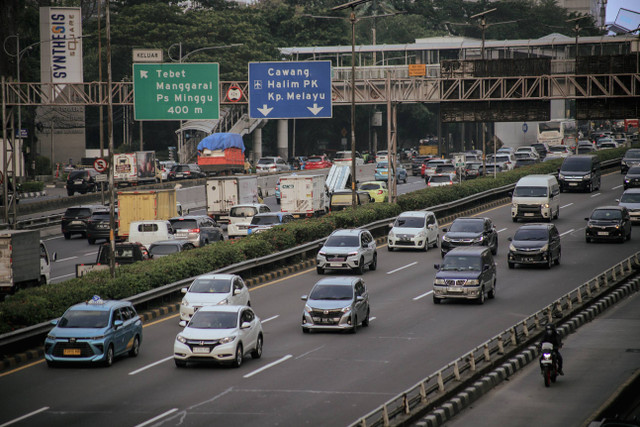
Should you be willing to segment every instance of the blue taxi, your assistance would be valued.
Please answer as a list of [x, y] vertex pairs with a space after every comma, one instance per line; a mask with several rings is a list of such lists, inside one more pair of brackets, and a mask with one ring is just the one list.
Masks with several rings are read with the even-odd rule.
[[67, 310], [62, 317], [51, 322], [54, 326], [45, 339], [44, 348], [44, 354], [47, 363], [50, 367], [62, 362], [101, 363], [106, 366], [111, 366], [116, 357], [127, 353], [134, 358], [138, 355], [142, 338], [142, 322], [130, 301], [104, 300], [95, 295], [91, 300], [74, 305]]
[[[389, 162], [378, 162], [375, 169], [374, 178], [377, 181], [388, 181], [389, 167]], [[406, 183], [407, 181], [407, 171], [402, 165], [398, 163], [396, 167], [396, 181]]]

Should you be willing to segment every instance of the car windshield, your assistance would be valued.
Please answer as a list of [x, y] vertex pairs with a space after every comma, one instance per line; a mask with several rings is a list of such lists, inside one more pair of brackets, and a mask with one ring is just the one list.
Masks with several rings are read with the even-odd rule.
[[598, 209], [593, 212], [591, 216], [591, 220], [619, 220], [622, 218], [622, 214], [620, 210], [606, 209]]
[[155, 256], [158, 255], [166, 255], [175, 253], [179, 252], [179, 246], [175, 244], [164, 244], [162, 245], [152, 245], [150, 248], [150, 253]]
[[252, 218], [251, 224], [256, 225], [269, 225], [280, 224], [280, 220], [278, 216], [276, 215], [267, 215], [261, 216], [257, 215]]
[[313, 289], [308, 299], [317, 300], [353, 300], [353, 288], [349, 285], [321, 284], [317, 284]]
[[381, 169], [387, 169], [388, 167], [388, 163], [386, 162], [379, 162], [378, 164], [377, 162], [376, 168]]
[[630, 150], [626, 152], [624, 156], [626, 158], [630, 158], [639, 159], [640, 157], [640, 150]]
[[564, 146], [550, 146], [549, 150], [552, 152], [566, 152], [567, 150], [568, 149]]
[[359, 237], [356, 235], [333, 235], [335, 236], [330, 236], [327, 240], [324, 245], [326, 247], [359, 247]]
[[424, 227], [425, 223], [425, 217], [398, 217], [394, 223], [394, 227], [403, 228], [420, 228]]
[[59, 321], [57, 326], [63, 328], [104, 328], [109, 325], [110, 313], [111, 312], [102, 310], [101, 311], [91, 310], [77, 310], [68, 310]]
[[451, 224], [450, 231], [455, 232], [462, 232], [479, 233], [483, 231], [484, 225], [482, 220], [461, 220], [457, 219]]
[[546, 230], [536, 229], [519, 229], [515, 234], [513, 240], [524, 241], [544, 241], [548, 240], [548, 234]]
[[590, 169], [591, 162], [591, 158], [576, 158], [568, 157], [564, 162], [561, 168], [561, 171], [575, 172], [576, 171], [584, 172]]
[[429, 183], [438, 183], [447, 182], [447, 183], [451, 181], [451, 178], [448, 176], [442, 176], [434, 175], [429, 178]]
[[445, 164], [443, 165], [438, 165], [436, 168], [436, 172], [446, 172], [455, 171], [455, 166], [453, 165], [449, 165]]
[[636, 192], [632, 193], [623, 193], [620, 200], [621, 203], [640, 203], [640, 192]]
[[376, 183], [365, 183], [360, 186], [359, 190], [377, 190], [381, 188], [380, 184]]
[[441, 270], [450, 271], [462, 271], [469, 270], [476, 271], [481, 269], [481, 258], [476, 256], [450, 255], [445, 256]]
[[548, 191], [546, 187], [519, 186], [516, 186], [514, 191], [513, 196], [520, 197], [547, 197]]
[[636, 175], [640, 174], [640, 166], [634, 166], [636, 167], [632, 167], [628, 170], [627, 174]]
[[187, 327], [199, 329], [232, 329], [237, 327], [237, 313], [233, 312], [215, 312], [197, 311]]
[[[110, 220], [110, 213], [108, 212], [101, 212], [97, 213], [94, 213], [91, 217], [92, 220], [101, 220], [99, 221], [106, 220]], [[117, 214], [116, 216], [116, 221], [117, 219]]]
[[351, 156], [349, 152], [337, 152], [335, 158], [336, 160], [349, 159], [351, 158]]
[[69, 180], [81, 179], [85, 178], [88, 174], [88, 172], [83, 170], [84, 171], [74, 171], [69, 174], [68, 179]]
[[434, 168], [440, 165], [444, 164], [444, 161], [440, 160], [435, 160], [437, 161], [430, 161], [427, 163], [427, 167], [430, 168]]
[[309, 157], [307, 160], [308, 163], [319, 162], [323, 161], [324, 160], [320, 157]]
[[92, 211], [88, 208], [70, 208], [65, 211], [65, 216], [69, 217], [73, 217], [84, 218], [90, 217]]
[[197, 220], [193, 219], [187, 219], [189, 220], [181, 219], [175, 219], [177, 220], [172, 220], [170, 221], [173, 229], [176, 230], [193, 229], [197, 228]]
[[189, 293], [229, 293], [231, 289], [231, 281], [228, 279], [216, 279], [198, 278], [193, 282], [189, 288]]
[[253, 217], [256, 213], [256, 208], [252, 207], [232, 207], [230, 211], [230, 217]]
[[259, 158], [258, 164], [261, 165], [271, 164], [275, 163], [275, 161], [274, 159], [266, 158], [261, 158], [260, 160]]

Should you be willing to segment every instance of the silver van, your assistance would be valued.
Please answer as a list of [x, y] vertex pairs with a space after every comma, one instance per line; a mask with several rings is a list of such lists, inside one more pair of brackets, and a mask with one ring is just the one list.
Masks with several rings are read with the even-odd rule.
[[559, 217], [560, 200], [560, 188], [557, 179], [552, 175], [529, 175], [520, 179], [517, 183], [512, 194], [512, 202], [511, 213], [512, 221], [516, 222], [520, 219], [526, 219], [545, 220], [550, 221]]

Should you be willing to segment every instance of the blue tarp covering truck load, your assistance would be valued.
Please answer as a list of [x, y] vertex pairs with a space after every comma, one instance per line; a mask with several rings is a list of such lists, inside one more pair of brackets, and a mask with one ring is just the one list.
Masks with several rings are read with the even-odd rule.
[[233, 133], [216, 133], [206, 137], [199, 142], [197, 147], [198, 155], [197, 164], [204, 173], [220, 174], [238, 172], [244, 172], [244, 155], [245, 147], [241, 135]]

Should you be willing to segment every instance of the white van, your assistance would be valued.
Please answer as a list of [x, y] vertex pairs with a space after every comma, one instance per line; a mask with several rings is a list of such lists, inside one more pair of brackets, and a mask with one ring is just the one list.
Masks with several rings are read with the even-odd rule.
[[517, 183], [512, 194], [512, 199], [511, 216], [514, 223], [519, 219], [544, 219], [550, 222], [552, 218], [558, 219], [559, 215], [560, 203], [559, 205], [560, 189], [557, 180], [554, 175], [529, 175], [520, 179]]
[[128, 242], [135, 242], [140, 243], [148, 249], [152, 242], [174, 239], [175, 238], [173, 229], [170, 222], [166, 220], [144, 220], [142, 221], [134, 221], [130, 223]]

